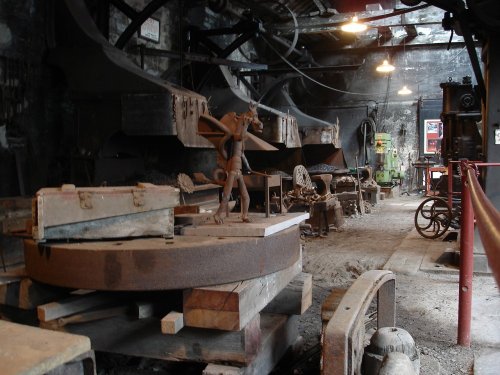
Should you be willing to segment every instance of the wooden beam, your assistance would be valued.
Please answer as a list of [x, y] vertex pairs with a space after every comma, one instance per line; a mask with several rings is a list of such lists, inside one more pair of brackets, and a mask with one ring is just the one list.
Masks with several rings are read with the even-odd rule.
[[244, 369], [237, 367], [224, 365], [212, 364], [208, 364], [206, 368], [203, 370], [202, 375], [244, 375]]
[[312, 274], [302, 272], [295, 277], [264, 309], [263, 312], [268, 313], [274, 313], [290, 315], [301, 315], [312, 305]]
[[24, 276], [13, 276], [18, 272], [13, 272], [11, 276], [0, 276], [0, 304], [6, 305], [26, 310], [34, 309], [37, 305], [45, 303], [54, 299], [68, 295], [69, 290], [38, 283]]
[[[160, 320], [156, 318], [135, 319], [123, 316], [92, 322], [65, 326], [67, 331], [90, 337], [94, 349], [107, 352], [172, 361], [190, 361], [212, 363], [231, 363], [245, 366], [251, 363], [256, 356], [264, 337], [274, 335], [272, 341], [278, 344], [282, 339], [281, 334], [288, 317], [272, 314], [267, 314], [262, 319], [258, 314], [242, 331], [222, 331], [185, 327], [174, 335], [164, 335], [160, 329]], [[263, 326], [266, 331], [260, 330]]]
[[233, 331], [239, 331], [274, 298], [301, 271], [302, 263], [299, 259], [295, 264], [288, 268], [262, 277], [240, 282], [208, 287], [189, 289], [184, 291], [183, 306], [184, 317], [186, 326]]

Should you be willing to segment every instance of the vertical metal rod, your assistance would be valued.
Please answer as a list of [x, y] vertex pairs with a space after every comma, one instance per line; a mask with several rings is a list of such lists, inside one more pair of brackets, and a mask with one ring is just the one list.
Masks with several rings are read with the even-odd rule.
[[145, 47], [142, 43], [139, 48], [140, 52], [140, 65], [142, 70], [144, 70], [145, 62]]
[[357, 190], [358, 195], [358, 199], [359, 205], [358, 209], [361, 215], [365, 214], [364, 213], [364, 205], [361, 188], [360, 175], [358, 162], [358, 158], [359, 157], [355, 156], [355, 160], [357, 177], [358, 191]]
[[461, 204], [462, 208], [460, 236], [460, 265], [459, 288], [458, 329], [458, 333], [457, 344], [466, 347], [470, 347], [471, 339], [470, 335], [471, 325], [472, 295], [473, 265], [474, 218], [474, 216], [466, 170], [467, 166], [466, 161], [461, 164], [462, 172], [461, 174], [462, 178], [462, 200]]
[[453, 196], [453, 164], [451, 160], [449, 160], [448, 163], [448, 187], [447, 191], [448, 193], [447, 201], [448, 199], [448, 204], [451, 210], [453, 208], [452, 204], [453, 202], [452, 198]]
[[367, 125], [365, 121], [363, 124], [363, 163], [362, 165], [366, 166], [366, 156], [367, 152], [366, 147], [366, 137]]

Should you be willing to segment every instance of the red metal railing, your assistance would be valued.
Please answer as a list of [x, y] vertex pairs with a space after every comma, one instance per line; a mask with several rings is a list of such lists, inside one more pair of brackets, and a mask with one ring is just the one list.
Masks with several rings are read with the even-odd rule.
[[[500, 166], [500, 163], [479, 163], [462, 161], [460, 166], [462, 179], [461, 205], [462, 207], [460, 237], [460, 269], [459, 292], [458, 333], [457, 343], [463, 346], [470, 347], [470, 340], [472, 293], [474, 234], [474, 217], [477, 217], [477, 224], [482, 242], [491, 268], [497, 283], [500, 287], [500, 213], [489, 200], [484, 193], [477, 179], [478, 174], [478, 167]], [[451, 202], [452, 191], [450, 182], [452, 169], [449, 162], [448, 201]]]

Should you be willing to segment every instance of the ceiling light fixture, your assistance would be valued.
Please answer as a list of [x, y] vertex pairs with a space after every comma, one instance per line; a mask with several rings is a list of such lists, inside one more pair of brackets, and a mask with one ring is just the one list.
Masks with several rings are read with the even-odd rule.
[[406, 85], [404, 85], [403, 88], [398, 91], [398, 94], [401, 95], [408, 95], [412, 93], [413, 92], [409, 89], [408, 89]]
[[391, 72], [395, 70], [395, 67], [388, 62], [388, 60], [384, 60], [382, 64], [376, 67], [376, 71], [378, 72], [387, 73]]
[[351, 22], [341, 26], [341, 30], [345, 32], [356, 33], [358, 33], [366, 30], [367, 26], [364, 24], [358, 22], [358, 17], [354, 16], [351, 21]]
[[[403, 39], [403, 54], [402, 58], [404, 59], [404, 64], [405, 66], [403, 70], [403, 83], [407, 82], [406, 81], [406, 77], [407, 61], [405, 46], [405, 39]], [[403, 96], [411, 94], [413, 92], [409, 89], [408, 89], [406, 85], [403, 85], [403, 88], [398, 91], [398, 94]]]

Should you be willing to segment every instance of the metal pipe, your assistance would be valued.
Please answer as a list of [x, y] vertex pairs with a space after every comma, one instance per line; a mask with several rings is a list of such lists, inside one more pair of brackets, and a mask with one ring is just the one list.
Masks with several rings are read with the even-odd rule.
[[470, 347], [471, 310], [472, 302], [473, 255], [474, 229], [474, 215], [466, 170], [469, 164], [465, 161], [461, 163], [462, 173], [462, 201], [461, 203], [462, 209], [460, 235], [460, 265], [459, 288], [458, 327], [458, 333], [457, 344], [466, 347]]

